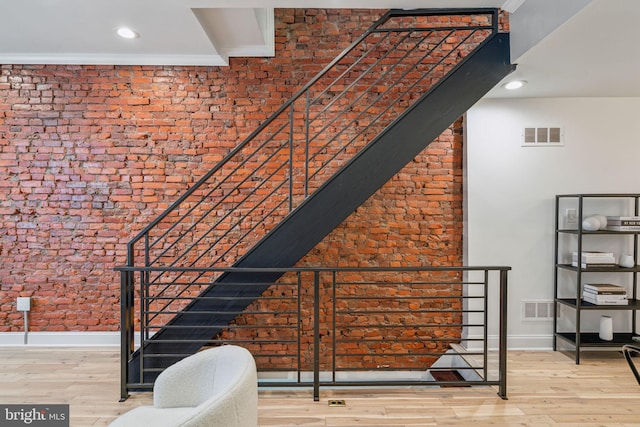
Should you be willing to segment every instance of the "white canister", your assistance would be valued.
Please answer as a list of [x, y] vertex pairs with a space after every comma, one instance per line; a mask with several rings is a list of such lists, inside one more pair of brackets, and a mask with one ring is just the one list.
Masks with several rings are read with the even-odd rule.
[[629, 268], [633, 268], [635, 265], [635, 261], [633, 256], [631, 255], [621, 255], [619, 261], [619, 265], [622, 267]]
[[599, 338], [605, 341], [613, 341], [613, 322], [611, 316], [602, 315], [600, 319]]

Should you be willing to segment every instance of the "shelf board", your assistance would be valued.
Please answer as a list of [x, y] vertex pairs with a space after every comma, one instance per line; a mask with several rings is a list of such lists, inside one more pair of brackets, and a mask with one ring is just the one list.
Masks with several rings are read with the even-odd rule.
[[[586, 231], [584, 230], [580, 233], [583, 235], [631, 235], [640, 234], [640, 230], [636, 231], [622, 231], [608, 230]], [[575, 229], [560, 229], [555, 231], [560, 233], [575, 234], [575, 235], [579, 234], [579, 230]]]
[[[584, 310], [640, 310], [640, 301], [638, 300], [629, 299], [629, 304], [625, 305], [598, 305], [583, 301], [581, 301], [581, 309]], [[570, 307], [577, 308], [577, 302], [575, 298], [558, 298], [556, 302], [566, 305]]]
[[[633, 337], [638, 335], [630, 332], [620, 333], [614, 333], [613, 341], [605, 341], [600, 339], [597, 332], [580, 333], [580, 347], [614, 347], [621, 346], [624, 344], [629, 344], [634, 343]], [[555, 336], [575, 344], [576, 342], [576, 334], [568, 332], [556, 332]]]
[[[580, 271], [583, 272], [640, 272], [640, 267], [636, 266], [632, 268], [628, 268], [622, 267], [616, 265], [611, 267], [591, 268], [581, 268]], [[573, 266], [570, 264], [557, 264], [556, 267], [572, 271], [578, 271], [578, 268]]]
[[555, 196], [558, 198], [581, 198], [579, 197], [586, 198], [640, 198], [640, 194], [634, 193], [590, 193], [580, 194], [573, 193], [569, 194], [560, 194]]

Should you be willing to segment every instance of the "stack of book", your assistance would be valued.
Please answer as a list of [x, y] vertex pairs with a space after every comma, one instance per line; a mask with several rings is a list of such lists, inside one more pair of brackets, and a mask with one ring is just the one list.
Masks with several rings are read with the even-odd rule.
[[[612, 252], [608, 252], [583, 251], [581, 254], [581, 261], [580, 268], [593, 268], [616, 267], [616, 260]], [[572, 266], [578, 267], [578, 252], [573, 252], [572, 257]]]
[[582, 297], [584, 301], [597, 305], [627, 305], [628, 303], [626, 289], [621, 286], [610, 284], [584, 284]]
[[640, 231], [640, 216], [607, 216], [607, 224], [606, 229], [614, 231]]

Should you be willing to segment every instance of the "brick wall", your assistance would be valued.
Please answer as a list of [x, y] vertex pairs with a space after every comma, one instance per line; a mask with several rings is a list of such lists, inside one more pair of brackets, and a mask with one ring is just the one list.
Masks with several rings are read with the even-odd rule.
[[[171, 203], [186, 188], [208, 170], [295, 91], [378, 17], [379, 11], [297, 10], [276, 11], [276, 58], [233, 59], [230, 67], [80, 66], [0, 66], [0, 287], [0, 331], [20, 331], [23, 321], [13, 305], [17, 296], [34, 297], [30, 326], [37, 331], [113, 331], [119, 328], [119, 277], [112, 267], [125, 263], [127, 241]], [[461, 179], [461, 122], [457, 123], [379, 191], [301, 261], [300, 265], [456, 265], [461, 263]]]

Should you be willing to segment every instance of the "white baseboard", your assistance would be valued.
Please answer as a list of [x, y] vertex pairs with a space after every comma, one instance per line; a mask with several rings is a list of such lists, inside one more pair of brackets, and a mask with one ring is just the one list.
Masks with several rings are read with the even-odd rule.
[[552, 335], [518, 335], [514, 336], [508, 336], [507, 343], [507, 348], [510, 350], [520, 350], [543, 351], [551, 351], [553, 348], [553, 341], [554, 339]]
[[6, 332], [0, 334], [0, 346], [67, 346], [71, 347], [76, 346], [120, 346], [120, 332], [29, 332], [27, 336], [27, 345], [24, 344], [24, 332]]

